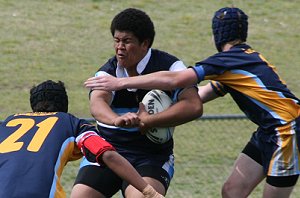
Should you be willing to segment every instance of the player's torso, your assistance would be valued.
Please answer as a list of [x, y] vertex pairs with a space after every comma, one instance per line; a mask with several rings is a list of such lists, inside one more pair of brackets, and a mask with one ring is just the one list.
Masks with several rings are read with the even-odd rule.
[[[212, 57], [211, 60], [208, 60], [210, 66], [207, 70], [212, 74], [206, 77], [221, 82], [227, 92], [229, 92], [235, 101], [251, 120], [263, 128], [274, 128], [274, 126], [283, 125], [297, 118], [300, 114], [300, 102], [290, 91], [283, 80], [279, 76], [274, 66], [270, 63], [260, 54], [250, 48], [246, 50], [233, 50], [233, 52], [228, 52], [221, 56]], [[214, 64], [213, 66], [214, 59], [216, 60]]]
[[[131, 153], [135, 154], [144, 153], [164, 153], [168, 155], [172, 152], [173, 146], [173, 142], [172, 138], [169, 142], [159, 145], [152, 142], [144, 135], [141, 134], [138, 128], [120, 128], [104, 125], [98, 121], [98, 127], [101, 135], [108, 141], [115, 146], [120, 153]], [[120, 115], [130, 112], [137, 112], [138, 110], [139, 104], [148, 91], [139, 89], [137, 90], [123, 89], [115, 92], [111, 105], [112, 110], [116, 113]], [[152, 51], [152, 55], [142, 74], [146, 74], [151, 73], [158, 71], [168, 71], [171, 66], [177, 59], [173, 57], [163, 53], [155, 51]], [[116, 76], [116, 60], [113, 61], [101, 68], [101, 71], [105, 71], [111, 75]], [[173, 92], [168, 92], [171, 97], [172, 97]]]
[[69, 119], [68, 114], [60, 113], [26, 113], [12, 116], [3, 122], [0, 129], [0, 181], [1, 185], [0, 190], [0, 197], [51, 197], [62, 191], [57, 191], [56, 185], [60, 185], [58, 179], [66, 162], [73, 158], [77, 158], [81, 156], [73, 156], [74, 146], [74, 130]]

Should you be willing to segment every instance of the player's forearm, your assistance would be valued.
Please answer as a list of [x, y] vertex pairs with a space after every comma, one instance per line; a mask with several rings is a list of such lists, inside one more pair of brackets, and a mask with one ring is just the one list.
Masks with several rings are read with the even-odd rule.
[[111, 151], [107, 151], [107, 152], [103, 154], [103, 158], [102, 158], [106, 165], [120, 177], [124, 180], [126, 181], [138, 190], [143, 194], [145, 198], [164, 198], [164, 196], [163, 196], [157, 192], [154, 188], [145, 182], [145, 181], [130, 163], [124, 158], [119, 154], [116, 152]]
[[147, 89], [149, 90], [153, 89], [170, 90], [174, 89], [178, 86], [179, 86], [176, 80], [177, 72], [161, 71], [162, 72], [157, 72], [145, 75], [143, 75], [127, 78], [119, 78], [118, 80], [119, 86], [123, 89], [128, 88]]
[[132, 185], [141, 192], [144, 190], [147, 185], [147, 184], [138, 173], [130, 164], [127, 160], [122, 157], [117, 153], [116, 152], [112, 153], [113, 152], [109, 153], [108, 152], [104, 154], [102, 159], [107, 166], [119, 176], [123, 179], [125, 180]]
[[202, 107], [202, 103], [198, 100], [194, 100], [194, 102], [186, 101], [180, 101], [176, 103], [168, 109], [160, 113], [150, 115], [146, 117], [141, 121], [148, 127], [174, 127], [185, 123], [193, 120], [202, 116], [203, 111]]
[[198, 89], [198, 93], [203, 103], [205, 103], [215, 99], [219, 97], [220, 96], [216, 94], [210, 84], [209, 83], [203, 86], [199, 86]]
[[90, 110], [91, 114], [95, 119], [96, 120], [109, 125], [114, 125], [114, 120], [119, 116], [115, 113], [114, 113], [108, 105], [99, 101], [91, 101], [90, 104]]

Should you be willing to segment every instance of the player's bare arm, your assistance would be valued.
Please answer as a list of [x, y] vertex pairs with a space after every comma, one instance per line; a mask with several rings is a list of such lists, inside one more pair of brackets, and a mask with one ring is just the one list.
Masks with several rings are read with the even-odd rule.
[[175, 103], [167, 109], [159, 113], [155, 114], [151, 114], [144, 113], [144, 109], [140, 107], [139, 114], [141, 121], [147, 128], [156, 127], [174, 127], [185, 123], [193, 120], [201, 116], [203, 112], [202, 103], [199, 97], [195, 88], [191, 87], [186, 89], [179, 95], [179, 101]]
[[134, 127], [138, 126], [140, 121], [137, 114], [133, 112], [134, 113], [127, 113], [121, 116], [118, 115], [114, 112], [112, 110], [109, 105], [112, 99], [112, 95], [111, 92], [102, 90], [94, 90], [91, 92], [90, 99], [90, 109], [91, 113], [95, 119], [102, 122], [106, 124], [113, 125], [120, 127]]
[[186, 87], [197, 83], [198, 79], [196, 74], [193, 69], [188, 69], [181, 71], [162, 71], [149, 74], [132, 77], [124, 78], [118, 78], [111, 76], [102, 76], [94, 77], [90, 78], [84, 83], [86, 87], [91, 89], [112, 90], [118, 90], [127, 88], [150, 89], [172, 90], [173, 89]]
[[[148, 198], [163, 198], [163, 196], [156, 192], [153, 188], [153, 187], [147, 184], [126, 159], [116, 152], [112, 151], [108, 151], [103, 154], [102, 159], [107, 166], [115, 172], [122, 178], [130, 183], [141, 192], [142, 192], [145, 197]], [[127, 176], [130, 175], [130, 177]]]
[[115, 148], [111, 144], [107, 142], [97, 134], [92, 131], [87, 131], [81, 135], [76, 138], [77, 145], [87, 159], [92, 162], [96, 162], [102, 165], [106, 165], [113, 171], [126, 181], [131, 184], [141, 192], [142, 192], [145, 197], [152, 198], [163, 198], [163, 196], [158, 193], [154, 190], [152, 186], [148, 185], [135, 169], [126, 159], [116, 152]]
[[90, 97], [90, 111], [93, 117], [97, 120], [102, 122], [106, 124], [112, 125], [114, 124], [114, 120], [118, 117], [118, 115], [112, 111], [109, 105], [112, 99], [112, 93], [107, 91], [99, 90], [95, 90], [91, 92]]
[[198, 86], [198, 93], [203, 103], [205, 103], [215, 99], [219, 97], [219, 95], [217, 95], [210, 84], [209, 82], [208, 84], [207, 84], [203, 86]]

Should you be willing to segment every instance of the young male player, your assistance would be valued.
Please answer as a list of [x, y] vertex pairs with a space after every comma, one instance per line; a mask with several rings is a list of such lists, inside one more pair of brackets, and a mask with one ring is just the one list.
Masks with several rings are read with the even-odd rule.
[[31, 89], [30, 92], [30, 102], [33, 112], [23, 113], [19, 113], [9, 116], [0, 126], [0, 198], [11, 198], [30, 197], [34, 198], [51, 197], [62, 198], [66, 196], [61, 184], [60, 179], [63, 169], [68, 161], [79, 159], [84, 154], [86, 158], [92, 162], [98, 163], [108, 167], [118, 175], [141, 191], [145, 197], [159, 198], [164, 196], [159, 195], [151, 186], [147, 184], [131, 165], [128, 161], [116, 152], [114, 147], [99, 136], [95, 127], [86, 121], [78, 118], [68, 113], [68, 97], [63, 83], [59, 81], [58, 83], [48, 80]]
[[172, 89], [176, 87], [184, 87], [207, 79], [214, 80], [199, 89], [199, 94], [203, 102], [206, 102], [229, 93], [248, 118], [258, 126], [257, 131], [253, 135], [236, 161], [232, 172], [222, 188], [222, 197], [240, 198], [247, 197], [258, 184], [266, 177], [266, 182], [264, 187], [263, 198], [284, 198], [289, 197], [298, 179], [300, 172], [299, 160], [300, 134], [300, 101], [287, 87], [285, 83], [278, 74], [275, 67], [261, 54], [246, 44], [248, 28], [248, 17], [241, 9], [225, 7], [217, 11], [212, 20], [212, 28], [216, 47], [219, 53], [197, 63], [196, 66], [179, 72], [160, 72], [142, 76], [127, 78], [114, 78], [110, 76], [96, 77], [87, 80], [86, 86], [93, 89], [116, 90], [127, 88], [162, 89]]
[[[97, 126], [102, 137], [103, 137], [116, 148], [118, 152], [130, 162], [149, 184], [150, 184], [161, 194], [166, 194], [174, 173], [174, 160], [173, 149], [174, 145], [173, 138], [161, 144], [157, 144], [149, 140], [146, 136], [141, 133], [140, 122], [143, 122], [144, 126], [149, 127], [167, 127], [176, 126], [185, 123], [201, 116], [202, 114], [202, 103], [199, 97], [195, 86], [190, 86], [183, 89], [169, 91], [169, 94], [175, 102], [171, 107], [160, 113], [149, 116], [141, 116], [139, 108], [139, 104], [149, 90], [137, 89], [125, 89], [118, 91], [91, 90], [90, 95], [90, 107], [91, 113], [97, 122]], [[111, 32], [114, 44], [115, 55], [112, 57], [98, 69], [96, 75], [109, 75], [118, 77], [131, 76], [137, 76], [164, 70], [168, 71], [183, 70], [187, 67], [176, 57], [166, 52], [152, 48], [155, 36], [155, 31], [153, 23], [151, 19], [144, 11], [134, 8], [126, 8], [117, 14], [113, 19], [111, 23]], [[96, 195], [110, 197], [120, 190], [125, 197], [143, 198], [143, 195], [121, 178], [113, 173], [109, 168], [93, 165], [83, 161], [74, 185], [73, 192], [77, 192], [77, 196], [71, 198], [78, 198], [85, 197], [86, 191], [92, 192]]]

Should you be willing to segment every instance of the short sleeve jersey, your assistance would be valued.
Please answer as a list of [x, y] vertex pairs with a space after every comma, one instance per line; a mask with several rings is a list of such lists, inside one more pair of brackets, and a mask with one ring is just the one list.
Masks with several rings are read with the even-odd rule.
[[[173, 139], [163, 144], [156, 144], [150, 141], [146, 136], [141, 134], [138, 128], [120, 128], [106, 125], [98, 121], [97, 120], [99, 132], [103, 138], [113, 145], [121, 155], [122, 154], [129, 160], [131, 159], [127, 156], [134, 156], [142, 154], [154, 154], [166, 156], [166, 160], [168, 161], [169, 155], [173, 153]], [[110, 106], [114, 112], [120, 115], [124, 114], [128, 112], [137, 112], [140, 103], [145, 95], [149, 90], [145, 90], [139, 89], [133, 91], [129, 89], [124, 89], [115, 91], [113, 99]], [[140, 75], [151, 73], [158, 71], [169, 71], [170, 67], [177, 61], [179, 61], [178, 58], [160, 50], [152, 49], [150, 58], [145, 68]], [[116, 76], [117, 65], [117, 61], [116, 57], [113, 57], [105, 64], [97, 71], [99, 71], [107, 73], [113, 76]], [[176, 101], [177, 95], [181, 90], [176, 90], [174, 91], [166, 91], [170, 97]]]
[[80, 134], [86, 131], [97, 131], [93, 125], [82, 119], [77, 118], [71, 114], [58, 112], [52, 113], [27, 113], [11, 115], [0, 125], [0, 131], [0, 197], [67, 197], [61, 185], [60, 179], [63, 169], [67, 162], [72, 160], [76, 160], [82, 157], [81, 153], [75, 143], [75, 138]]
[[287, 87], [285, 83], [279, 76], [274, 66], [270, 63], [259, 53], [253, 50], [249, 45], [241, 44], [233, 47], [228, 51], [218, 53], [204, 60], [197, 63], [193, 68], [197, 75], [199, 82], [207, 79], [212, 80], [211, 84], [216, 93], [222, 96], [228, 92], [232, 97], [246, 116], [264, 130], [273, 130], [275, 127], [289, 123], [300, 115], [300, 101]]

